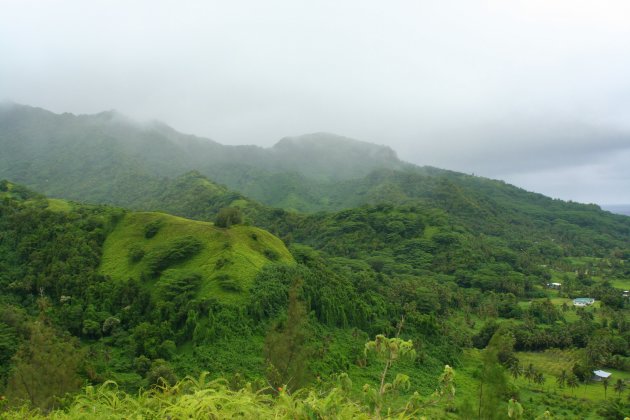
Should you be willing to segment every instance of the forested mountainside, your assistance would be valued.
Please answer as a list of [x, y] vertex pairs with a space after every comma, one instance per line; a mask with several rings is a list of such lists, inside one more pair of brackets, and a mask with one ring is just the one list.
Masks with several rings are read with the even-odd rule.
[[[300, 418], [509, 418], [531, 418], [552, 415], [558, 418], [623, 418], [629, 412], [630, 348], [630, 271], [630, 218], [601, 210], [598, 206], [554, 200], [498, 181], [401, 162], [388, 148], [322, 134], [283, 139], [271, 149], [248, 146], [229, 146], [181, 134], [160, 123], [138, 124], [112, 111], [90, 116], [58, 115], [36, 108], [5, 104], [0, 110], [0, 176], [10, 180], [0, 182], [0, 360], [0, 415], [17, 418], [52, 415], [79, 419], [83, 412], [99, 413], [102, 418], [217, 416]], [[594, 369], [613, 373], [608, 382], [591, 381]], [[573, 298], [594, 298], [593, 305], [574, 307]]]
[[[269, 207], [215, 183], [198, 172], [190, 172], [172, 180], [164, 180], [160, 188], [150, 192], [133, 203], [134, 208], [145, 210], [159, 210], [198, 220], [212, 220], [221, 208], [230, 206], [239, 207], [248, 222], [265, 228], [277, 235], [289, 240], [293, 237], [310, 244], [319, 236], [313, 229], [336, 223], [341, 232], [353, 230], [350, 226], [342, 228], [344, 219], [355, 222], [355, 230], [362, 233], [374, 231], [363, 216], [365, 209], [377, 207], [386, 211], [405, 209], [409, 213], [430, 213], [432, 218], [441, 221], [449, 235], [468, 234], [480, 240], [485, 237], [498, 241], [518, 254], [558, 256], [579, 255], [604, 256], [613, 249], [623, 250], [627, 248], [630, 234], [630, 218], [609, 213], [596, 206], [565, 202], [522, 190], [499, 181], [484, 180], [461, 174], [451, 174], [460, 179], [457, 183], [449, 177], [439, 177], [400, 172], [374, 173], [363, 184], [363, 191], [372, 190], [371, 194], [363, 194], [359, 188], [355, 189], [357, 196], [365, 197], [342, 211], [307, 214]], [[415, 237], [417, 232], [404, 224], [399, 224], [397, 215], [386, 222], [392, 232]]]
[[[548, 410], [561, 418], [597, 416], [627, 410], [625, 399], [603, 398], [601, 383], [579, 384], [589, 396], [577, 398], [565, 382], [574, 376], [586, 381], [592, 368], [606, 368], [622, 380], [630, 376], [628, 304], [621, 291], [628, 284], [626, 262], [630, 242], [622, 230], [629, 221], [589, 206], [579, 207], [583, 219], [590, 215], [592, 226], [575, 225], [571, 236], [544, 226], [510, 243], [508, 236], [484, 234], [465, 217], [428, 204], [364, 206], [339, 212], [302, 215], [265, 207], [193, 173], [164, 188], [161, 205], [183, 206], [200, 219], [212, 219], [216, 225], [157, 213], [136, 212], [49, 199], [7, 181], [1, 182], [0, 241], [1, 252], [0, 345], [2, 352], [4, 393], [12, 403], [26, 401], [43, 408], [62, 406], [71, 414], [87, 404], [123, 417], [139, 412], [142, 402], [108, 405], [114, 392], [110, 385], [64, 402], [52, 396], [79, 389], [82, 379], [96, 385], [112, 378], [123, 391], [149, 386], [161, 377], [171, 385], [179, 378], [209, 370], [211, 378], [226, 377], [228, 382], [181, 383], [169, 403], [156, 394], [146, 395], [146, 414], [156, 405], [186, 410], [185, 395], [216, 393], [244, 405], [239, 388], [249, 381], [255, 389], [288, 388], [292, 401], [306, 411], [291, 411], [270, 394], [261, 401], [249, 396], [252, 410], [274, 410], [288, 417], [325, 412], [322, 399], [302, 400], [298, 388], [307, 387], [337, 402], [325, 410], [350, 417], [373, 414], [386, 408], [402, 415], [468, 418], [481, 407], [485, 418], [505, 418], [510, 398], [519, 398], [527, 416], [534, 417]], [[415, 355], [392, 365], [387, 378], [394, 385], [383, 394], [377, 387], [384, 369], [379, 359], [363, 353], [364, 344], [380, 334], [412, 341]], [[571, 308], [570, 297], [595, 297], [596, 306], [577, 310]], [[275, 227], [289, 245], [290, 253], [278, 239], [251, 224]], [[440, 375], [446, 364], [455, 368], [455, 377]], [[38, 383], [40, 375], [59, 377], [58, 381]], [[209, 212], [194, 204], [198, 198], [207, 200]], [[542, 385], [531, 384], [534, 373], [543, 376]], [[362, 392], [363, 384], [376, 387], [373, 395]], [[552, 281], [564, 284], [560, 290], [547, 288]], [[521, 378], [516, 367], [535, 372]], [[486, 388], [481, 398], [477, 393], [480, 380]], [[446, 390], [455, 385], [457, 398]], [[51, 353], [59, 363], [47, 363]], [[443, 392], [430, 396], [435, 386]]]
[[[255, 189], [274, 190], [277, 195], [283, 187], [275, 183], [288, 182], [297, 174], [316, 183], [334, 180], [362, 177], [375, 168], [400, 168], [408, 165], [399, 161], [392, 149], [328, 134], [315, 134], [299, 137], [282, 139], [274, 147], [266, 149], [255, 146], [225, 146], [208, 139], [182, 134], [161, 123], [137, 123], [113, 111], [92, 115], [55, 114], [42, 109], [13, 104], [0, 105], [0, 146], [3, 152], [0, 158], [0, 177], [24, 184], [48, 195], [92, 202], [127, 205], [143, 195], [144, 190], [158, 187], [162, 178], [180, 175], [191, 170], [198, 170], [216, 181], [230, 185], [245, 193]], [[297, 184], [301, 195], [305, 193], [304, 186]]]
[[[269, 150], [254, 146], [224, 146], [210, 140], [182, 134], [161, 123], [137, 123], [115, 112], [106, 112], [94, 115], [55, 114], [41, 109], [13, 104], [0, 105], [0, 177], [25, 185], [46, 195], [85, 202], [110, 204], [139, 209], [153, 208], [166, 185], [171, 185], [185, 173], [195, 171], [216, 183], [272, 207], [309, 212], [341, 210], [367, 204], [392, 203], [401, 205], [423, 200], [455, 212], [467, 211], [475, 218], [495, 217], [500, 211], [527, 212], [538, 217], [537, 212], [579, 212], [584, 206], [552, 199], [496, 181], [430, 167], [420, 167], [399, 161], [392, 149], [328, 134], [316, 134], [283, 139]], [[566, 213], [563, 218], [573, 222]]]

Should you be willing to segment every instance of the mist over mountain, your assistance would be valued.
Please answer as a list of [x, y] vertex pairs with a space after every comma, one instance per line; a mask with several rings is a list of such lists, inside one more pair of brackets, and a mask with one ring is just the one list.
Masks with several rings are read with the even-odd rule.
[[560, 220], [588, 229], [594, 223], [591, 218], [604, 213], [596, 206], [562, 202], [502, 182], [432, 167], [420, 167], [400, 161], [390, 148], [325, 133], [283, 138], [271, 148], [252, 146], [225, 146], [213, 140], [180, 133], [161, 122], [136, 122], [112, 110], [92, 115], [55, 114], [42, 109], [19, 105], [5, 105], [0, 110], [0, 178], [10, 179], [52, 196], [81, 201], [119, 205], [140, 210], [158, 210], [202, 220], [212, 220], [219, 210], [235, 201], [248, 204], [244, 208], [256, 221], [271, 229], [274, 225], [264, 205], [299, 212], [335, 211], [367, 205], [429, 205], [453, 215], [466, 225], [489, 234], [509, 235], [515, 228], [511, 218], [528, 218], [527, 229], [534, 229], [538, 220]]
[[334, 135], [321, 133], [281, 139], [274, 147], [266, 149], [256, 146], [226, 146], [209, 139], [183, 134], [160, 122], [138, 123], [114, 111], [108, 111], [93, 115], [54, 114], [43, 109], [14, 104], [5, 104], [0, 109], [0, 145], [3, 151], [0, 161], [0, 177], [9, 178], [50, 195], [98, 202], [127, 203], [134, 200], [139, 187], [152, 182], [152, 178], [173, 177], [191, 170], [198, 170], [215, 180], [246, 192], [260, 188], [260, 183], [281, 173], [290, 172], [322, 181], [356, 178], [364, 176], [376, 168], [401, 168], [405, 166], [391, 149]]
[[[223, 145], [213, 140], [181, 133], [159, 121], [137, 122], [115, 111], [107, 111], [91, 115], [56, 114], [39, 108], [15, 104], [3, 104], [0, 108], [0, 177], [24, 184], [47, 195], [88, 202], [113, 204], [145, 209], [154, 209], [167, 179], [174, 179], [193, 170], [211, 180], [267, 205], [298, 211], [340, 210], [365, 204], [392, 203], [407, 203], [423, 199], [433, 200], [450, 187], [473, 200], [508, 201], [509, 196], [528, 201], [525, 191], [495, 181], [431, 167], [420, 167], [399, 160], [395, 152], [390, 148], [327, 133], [318, 133], [283, 138], [270, 148], [248, 145], [239, 146]], [[470, 209], [481, 207], [471, 204]]]
[[[136, 122], [115, 111], [107, 111], [92, 115], [57, 114], [38, 108], [14, 104], [6, 104], [0, 108], [0, 120], [3, 144], [13, 140], [16, 152], [34, 152], [49, 153], [68, 145], [88, 144], [95, 145], [107, 141], [124, 152], [148, 164], [161, 164], [159, 173], [169, 173], [170, 168], [227, 162], [250, 165], [270, 170], [294, 170], [308, 174], [332, 172], [334, 177], [354, 177], [363, 175], [376, 167], [398, 167], [402, 165], [395, 153], [389, 148], [326, 133], [319, 133], [301, 136], [284, 138], [271, 148], [267, 149], [256, 146], [236, 146], [222, 145], [210, 139], [180, 133], [163, 123], [155, 121], [143, 123]], [[342, 161], [346, 168], [337, 168]], [[314, 160], [317, 167], [311, 167]]]
[[272, 149], [277, 160], [277, 167], [298, 172], [310, 177], [320, 179], [341, 179], [354, 178], [365, 175], [373, 169], [380, 168], [399, 169], [406, 165], [399, 160], [396, 154], [391, 148], [328, 133], [314, 133], [295, 137], [285, 137], [275, 144]]

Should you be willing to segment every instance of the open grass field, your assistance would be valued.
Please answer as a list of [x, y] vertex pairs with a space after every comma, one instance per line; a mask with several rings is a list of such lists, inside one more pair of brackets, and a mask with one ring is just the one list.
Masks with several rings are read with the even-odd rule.
[[[548, 409], [555, 419], [602, 419], [597, 413], [598, 408], [605, 399], [613, 399], [619, 397], [614, 391], [613, 384], [619, 379], [630, 380], [630, 373], [607, 368], [603, 369], [612, 373], [610, 384], [606, 392], [601, 382], [580, 383], [579, 387], [572, 389], [567, 386], [560, 388], [556, 381], [558, 376], [563, 369], [570, 373], [574, 363], [580, 358], [580, 350], [563, 350], [554, 349], [541, 352], [518, 352], [514, 354], [519, 358], [521, 366], [525, 367], [530, 363], [539, 371], [543, 373], [545, 380], [543, 384], [535, 384], [522, 376], [515, 380], [506, 372], [508, 382], [514, 391], [516, 398], [521, 402], [528, 418], [534, 418], [541, 415]], [[462, 360], [462, 365], [456, 369], [456, 383], [458, 403], [469, 399], [473, 407], [477, 406], [479, 388], [478, 373], [481, 366], [481, 351], [476, 349], [465, 350]], [[630, 389], [626, 389], [622, 395], [622, 399], [627, 399], [630, 394]], [[506, 404], [502, 404], [497, 410], [505, 410], [507, 419], [507, 399]]]
[[72, 210], [72, 204], [65, 200], [49, 198], [48, 200], [47, 198], [48, 203], [48, 207], [47, 208], [52, 211], [59, 212], [67, 212], [71, 210]]
[[624, 290], [630, 290], [630, 278], [625, 278], [627, 279], [614, 279], [610, 281], [613, 287]]
[[527, 366], [531, 363], [539, 370], [545, 374], [557, 376], [564, 370], [570, 372], [574, 364], [580, 357], [580, 352], [577, 350], [567, 350], [552, 349], [542, 352], [517, 352], [516, 354], [522, 366]]
[[[568, 308], [566, 311], [562, 311], [563, 316], [567, 322], [573, 322], [578, 321], [579, 317], [573, 304], [573, 300], [568, 298], [558, 297], [551, 297], [558, 294], [555, 290], [550, 292], [550, 299], [552, 303], [560, 308], [565, 304], [566, 304]], [[595, 320], [599, 321], [601, 317], [599, 313], [599, 309], [601, 308], [601, 302], [596, 301], [593, 304], [584, 308], [588, 312], [593, 312]], [[531, 304], [531, 300], [525, 301], [519, 301], [518, 304], [521, 309], [526, 310]]]
[[[147, 286], [158, 286], [160, 280], [159, 276], [150, 277], [150, 256], [167, 248], [183, 238], [193, 238], [201, 244], [201, 250], [188, 258], [168, 266], [168, 271], [179, 270], [197, 273], [203, 278], [199, 293], [200, 297], [215, 297], [224, 302], [238, 302], [245, 296], [242, 292], [248, 291], [255, 276], [264, 265], [272, 261], [291, 263], [293, 259], [281, 240], [260, 228], [236, 225], [228, 229], [215, 227], [212, 223], [196, 221], [160, 213], [140, 212], [126, 214], [106, 240], [103, 249], [103, 255], [100, 272], [111, 277], [114, 281], [123, 281], [129, 278], [144, 279]], [[153, 237], [146, 238], [147, 227], [152, 224], [159, 227]], [[234, 286], [231, 290], [220, 284], [219, 278], [228, 279]], [[132, 261], [131, 253], [135, 251], [144, 254], [137, 262]]]
[[[612, 373], [607, 391], [601, 382], [592, 381], [586, 384], [580, 383], [577, 388], [572, 389], [567, 386], [560, 388], [557, 382], [557, 378], [563, 370], [570, 372], [575, 362], [579, 360], [580, 356], [579, 350], [563, 350], [553, 349], [542, 352], [519, 352], [515, 355], [519, 358], [521, 366], [526, 367], [531, 363], [536, 369], [545, 375], [545, 383], [540, 385], [531, 383], [524, 377], [520, 377], [515, 381], [511, 379], [522, 391], [522, 398], [538, 398], [542, 400], [549, 400], [549, 404], [562, 410], [565, 405], [558, 401], [574, 401], [574, 404], [581, 404], [586, 407], [593, 406], [606, 399], [617, 398], [613, 386], [617, 379], [630, 380], [630, 373], [608, 368], [602, 369]], [[563, 414], [569, 418], [576, 413], [569, 407], [564, 407], [569, 409]], [[627, 389], [621, 397], [627, 398], [629, 393]], [[596, 416], [586, 418], [600, 418]]]
[[588, 264], [595, 264], [599, 263], [602, 259], [597, 257], [592, 257], [582, 256], [580, 257], [565, 257], [564, 260], [568, 263], [574, 266], [580, 267], [585, 266]]

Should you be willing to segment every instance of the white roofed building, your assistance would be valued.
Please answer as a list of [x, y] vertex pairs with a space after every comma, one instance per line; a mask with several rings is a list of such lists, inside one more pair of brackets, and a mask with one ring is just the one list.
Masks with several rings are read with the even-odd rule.
[[612, 374], [608, 372], [601, 370], [595, 370], [594, 372], [593, 370], [594, 377], [593, 375], [593, 380], [598, 381], [600, 381], [604, 379], [609, 378]]

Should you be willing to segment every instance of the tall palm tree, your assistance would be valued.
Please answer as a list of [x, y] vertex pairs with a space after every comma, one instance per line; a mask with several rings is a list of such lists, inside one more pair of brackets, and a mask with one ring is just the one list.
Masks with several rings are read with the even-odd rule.
[[564, 388], [565, 385], [568, 377], [566, 370], [563, 369], [560, 375], [557, 377], [556, 382], [559, 388]]
[[607, 391], [607, 389], [610, 383], [610, 379], [607, 377], [602, 379], [602, 384], [604, 388], [605, 394], [605, 399], [607, 399], [606, 395]]
[[622, 379], [618, 379], [614, 385], [614, 391], [618, 393], [619, 397], [620, 397], [622, 392], [625, 390], [626, 386], [626, 385]]
[[572, 390], [572, 394], [574, 393], [575, 387], [576, 389], [579, 385], [579, 382], [577, 376], [572, 373], [568, 376], [567, 380], [567, 384]]
[[518, 362], [514, 362], [509, 368], [511, 376], [515, 379], [513, 380], [515, 380], [523, 374], [523, 370], [521, 366], [520, 366]]
[[534, 376], [534, 382], [539, 385], [541, 385], [541, 390], [542, 388], [542, 386], [545, 382], [545, 378], [542, 372], [537, 372]]
[[529, 384], [534, 379], [536, 374], [536, 370], [532, 363], [530, 363], [524, 372], [524, 375], [527, 379]]

